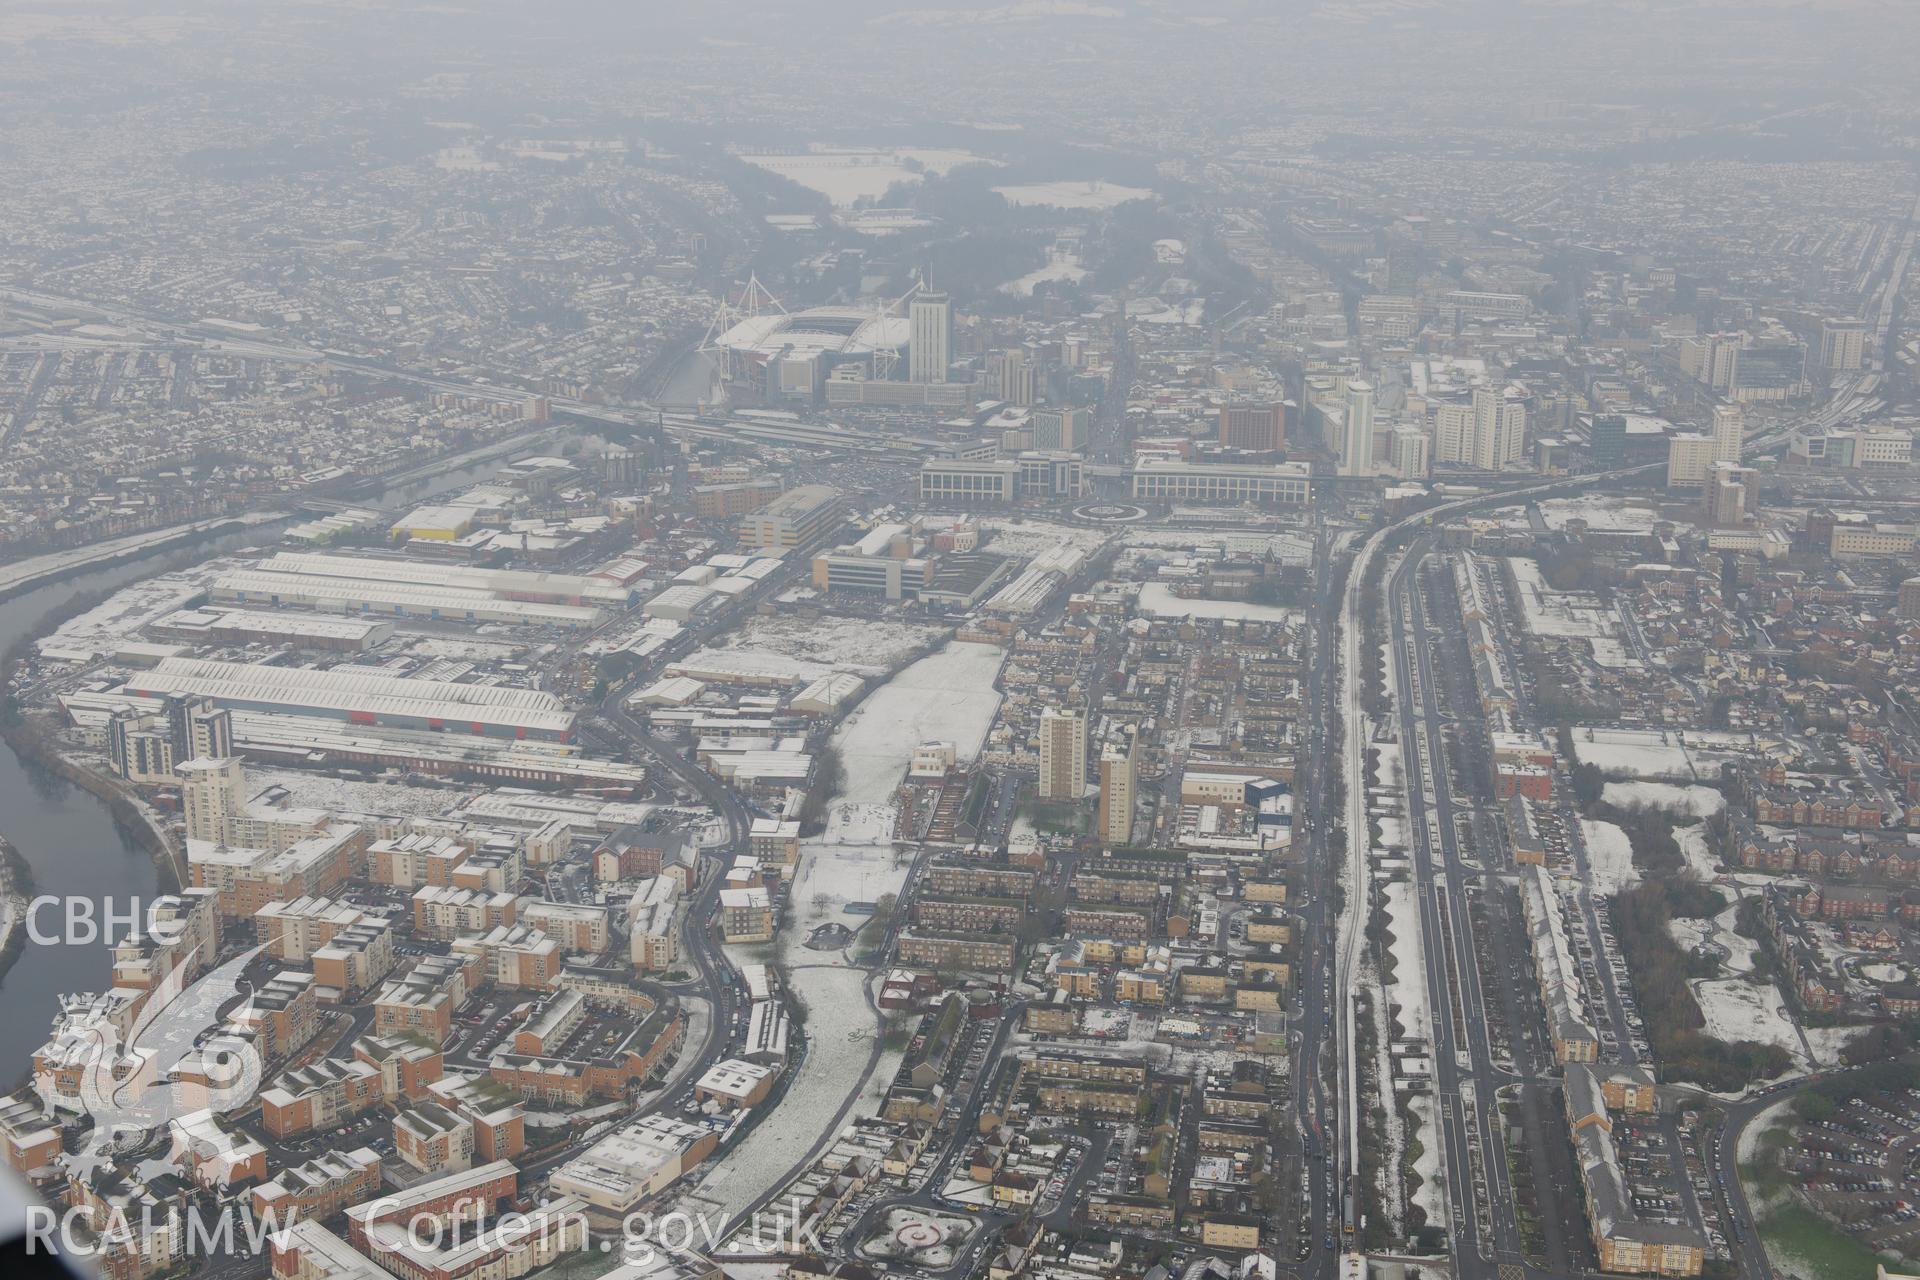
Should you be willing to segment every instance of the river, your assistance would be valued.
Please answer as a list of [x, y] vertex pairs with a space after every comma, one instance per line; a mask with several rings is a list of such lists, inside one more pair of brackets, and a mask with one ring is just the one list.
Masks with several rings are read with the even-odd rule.
[[[35, 895], [93, 904], [92, 920], [103, 921], [108, 902], [124, 914], [133, 899], [143, 902], [158, 892], [159, 875], [147, 851], [122, 831], [99, 798], [21, 758], [10, 748], [0, 744], [0, 833], [12, 842], [32, 870]], [[110, 976], [110, 954], [101, 939], [86, 939], [78, 929], [73, 940], [42, 944], [29, 939], [0, 983], [0, 1025], [8, 1029], [0, 1041], [0, 1087], [11, 1087], [24, 1079], [65, 994], [106, 989]], [[40, 630], [47, 615], [79, 593], [110, 591], [169, 570], [275, 539], [280, 526], [262, 525], [101, 568], [80, 572], [15, 596], [0, 604], [0, 652]], [[498, 471], [498, 458], [406, 486], [386, 496], [383, 506], [413, 503], [475, 482]], [[35, 916], [39, 932], [52, 938], [64, 935], [63, 908], [48, 905]]]

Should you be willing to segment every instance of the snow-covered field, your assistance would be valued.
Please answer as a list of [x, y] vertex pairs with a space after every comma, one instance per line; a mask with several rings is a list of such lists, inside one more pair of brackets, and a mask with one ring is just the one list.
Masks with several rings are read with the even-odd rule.
[[1756, 984], [1743, 979], [1697, 980], [1691, 984], [1705, 1020], [1704, 1034], [1730, 1042], [1748, 1040], [1777, 1045], [1790, 1053], [1796, 1062], [1805, 1063], [1806, 1055], [1800, 1039], [1775, 987], [1771, 984]]
[[1722, 763], [1758, 755], [1784, 755], [1780, 739], [1753, 734], [1625, 729], [1575, 725], [1572, 729], [1573, 750], [1580, 762], [1592, 764], [1611, 776], [1691, 782], [1699, 778], [1718, 777]]
[[1847, 1041], [1867, 1028], [1864, 1024], [1802, 1028], [1812, 1047], [1816, 1064], [1820, 1066], [1835, 1066], [1840, 1064], [1840, 1051]]
[[1596, 665], [1613, 670], [1641, 669], [1646, 665], [1631, 654], [1627, 647], [1619, 640], [1603, 637], [1588, 637], [1588, 642]]
[[967, 163], [995, 163], [961, 150], [907, 148], [894, 151], [822, 150], [793, 155], [752, 155], [741, 157], [748, 162], [827, 196], [835, 206], [848, 207], [862, 198], [879, 198], [895, 183], [919, 183], [924, 172], [941, 174]]
[[1397, 1018], [1406, 1038], [1431, 1042], [1432, 1024], [1428, 985], [1417, 902], [1412, 884], [1397, 881], [1386, 887], [1389, 928], [1395, 938], [1390, 948], [1395, 962], [1394, 977], [1388, 995], [1390, 1002], [1398, 1007]]
[[1046, 265], [1013, 280], [1007, 281], [998, 287], [1000, 292], [1023, 296], [1031, 296], [1036, 285], [1046, 282], [1061, 282], [1076, 283], [1087, 274], [1078, 255], [1050, 248]]
[[1614, 823], [1582, 818], [1581, 823], [1587, 854], [1590, 886], [1593, 893], [1606, 896], [1615, 894], [1637, 883], [1640, 878], [1632, 863], [1631, 845], [1624, 830]]
[[246, 774], [250, 789], [256, 792], [273, 786], [286, 788], [291, 806], [326, 809], [337, 812], [401, 816], [437, 816], [470, 794], [470, 788], [419, 787], [339, 778], [304, 770], [249, 767]]
[[1718, 861], [1710, 849], [1706, 830], [1703, 824], [1695, 824], [1675, 830], [1675, 837], [1689, 868], [1696, 877], [1703, 880], [1713, 880], [1719, 873]]
[[1384, 789], [1404, 789], [1404, 770], [1401, 746], [1396, 743], [1379, 743], [1372, 748], [1377, 754], [1377, 770], [1378, 786]]
[[994, 684], [1006, 652], [998, 646], [955, 642], [914, 663], [870, 695], [836, 731], [831, 741], [846, 767], [842, 794], [830, 804], [824, 835], [804, 843], [787, 919], [773, 947], [787, 973], [791, 992], [806, 1007], [809, 1044], [780, 1106], [704, 1178], [694, 1196], [736, 1215], [778, 1182], [826, 1133], [826, 1125], [858, 1088], [875, 1100], [887, 1087], [901, 1055], [886, 1053], [863, 1084], [881, 1024], [868, 999], [869, 974], [841, 953], [808, 950], [801, 944], [817, 925], [832, 920], [857, 929], [864, 918], [843, 913], [848, 901], [870, 901], [902, 889], [912, 862], [892, 848], [893, 798], [915, 745], [932, 738], [954, 741], [961, 761], [975, 758], [1001, 700]]
[[1703, 786], [1679, 786], [1656, 782], [1608, 782], [1604, 787], [1603, 800], [1619, 808], [1651, 807], [1676, 811], [1684, 816], [1705, 818], [1721, 811], [1725, 806], [1724, 796], [1718, 790]]
[[1154, 194], [1151, 190], [1095, 181], [1059, 181], [1055, 182], [1020, 184], [992, 188], [1012, 205], [1039, 205], [1059, 208], [1105, 210], [1130, 200], [1150, 198]]
[[1535, 560], [1515, 557], [1509, 560], [1519, 589], [1519, 601], [1527, 627], [1533, 634], [1545, 636], [1601, 638], [1615, 636], [1619, 616], [1612, 606], [1600, 604], [1597, 598], [1586, 592], [1555, 592], [1546, 582]]
[[1543, 499], [1538, 505], [1547, 524], [1555, 530], [1563, 529], [1568, 521], [1577, 518], [1585, 521], [1590, 530], [1650, 531], [1658, 516], [1652, 507], [1601, 495]]
[[1300, 610], [1258, 604], [1245, 601], [1190, 599], [1175, 596], [1168, 584], [1155, 582], [1142, 585], [1138, 601], [1140, 613], [1163, 617], [1229, 618], [1264, 621], [1297, 622], [1303, 616]]
[[757, 614], [727, 634], [711, 651], [750, 653], [784, 660], [807, 678], [835, 670], [871, 677], [883, 675], [907, 660], [910, 655], [942, 634], [943, 628], [889, 620], [823, 615], [805, 618], [794, 613]]
[[1653, 730], [1619, 730], [1575, 726], [1572, 731], [1573, 749], [1580, 762], [1592, 764], [1608, 774], [1621, 774], [1641, 778], [1673, 778], [1691, 780], [1694, 775], [1687, 753], [1676, 735]]

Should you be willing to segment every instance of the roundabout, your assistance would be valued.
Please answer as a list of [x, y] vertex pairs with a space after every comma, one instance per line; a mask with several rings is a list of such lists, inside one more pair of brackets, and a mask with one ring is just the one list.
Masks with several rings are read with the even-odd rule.
[[903, 1263], [924, 1269], [938, 1271], [954, 1265], [976, 1230], [976, 1224], [967, 1218], [909, 1204], [895, 1204], [874, 1221], [858, 1247], [858, 1253], [873, 1261]]
[[1078, 519], [1092, 523], [1115, 524], [1131, 523], [1146, 519], [1150, 513], [1144, 508], [1130, 503], [1103, 502], [1088, 504], [1075, 508], [1071, 514]]

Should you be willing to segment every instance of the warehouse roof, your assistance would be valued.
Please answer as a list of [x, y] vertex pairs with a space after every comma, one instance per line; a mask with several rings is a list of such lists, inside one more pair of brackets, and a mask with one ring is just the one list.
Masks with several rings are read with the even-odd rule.
[[533, 729], [563, 734], [572, 732], [576, 716], [554, 694], [536, 690], [296, 668], [173, 657], [127, 682], [126, 691], [139, 697], [174, 693], [208, 696], [219, 702], [295, 708], [302, 712], [361, 712]]

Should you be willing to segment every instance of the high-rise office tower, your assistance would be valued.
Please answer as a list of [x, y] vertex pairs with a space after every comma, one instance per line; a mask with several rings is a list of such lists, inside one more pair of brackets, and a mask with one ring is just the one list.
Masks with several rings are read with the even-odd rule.
[[1619, 464], [1625, 458], [1626, 444], [1626, 420], [1624, 416], [1615, 414], [1598, 414], [1593, 417], [1589, 431], [1589, 458], [1594, 465], [1603, 468]]
[[1402, 425], [1394, 429], [1391, 438], [1390, 466], [1396, 476], [1403, 479], [1425, 479], [1429, 473], [1430, 442], [1426, 433], [1418, 427]]
[[1365, 476], [1371, 473], [1374, 442], [1374, 390], [1370, 382], [1354, 381], [1347, 386], [1346, 431], [1340, 453], [1339, 474], [1343, 476]]
[[1086, 785], [1086, 718], [1078, 709], [1058, 709], [1049, 707], [1042, 711], [1039, 726], [1040, 736], [1039, 797], [1048, 800], [1078, 801], [1084, 796]]
[[1127, 845], [1131, 840], [1137, 785], [1138, 768], [1136, 731], [1129, 727], [1104, 743], [1100, 759], [1100, 783], [1098, 837], [1105, 845]]
[[910, 303], [910, 331], [909, 374], [911, 382], [942, 383], [947, 380], [952, 358], [952, 302], [945, 292], [923, 291], [915, 296]]
[[1719, 405], [1714, 408], [1712, 433], [1715, 444], [1715, 462], [1739, 463], [1741, 457], [1745, 431], [1744, 412], [1738, 405]]

